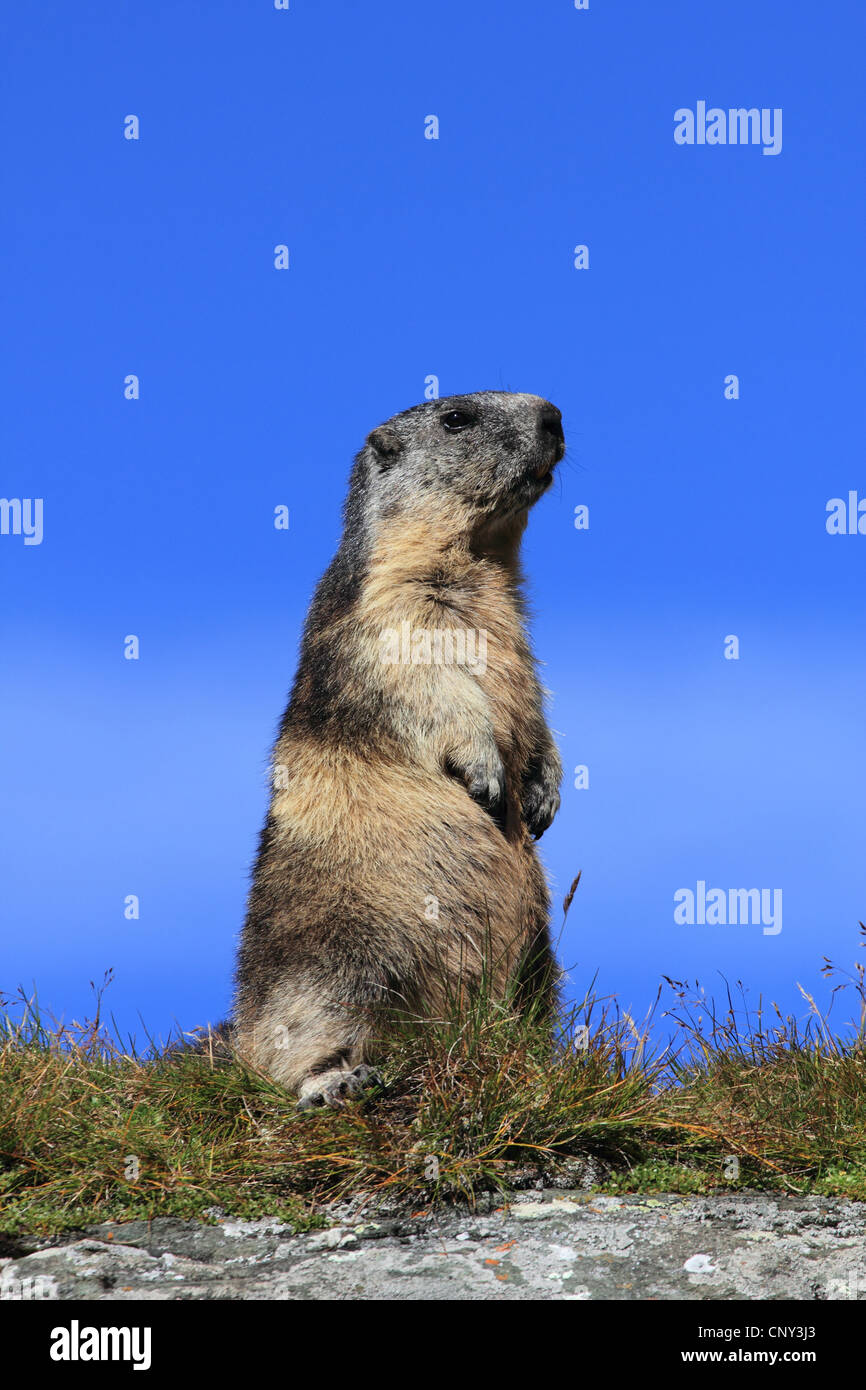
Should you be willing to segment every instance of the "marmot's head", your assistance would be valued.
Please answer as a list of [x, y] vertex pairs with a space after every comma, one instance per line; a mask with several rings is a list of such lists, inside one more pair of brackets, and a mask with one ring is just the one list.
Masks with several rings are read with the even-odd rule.
[[517, 516], [529, 508], [551, 485], [554, 466], [562, 459], [565, 448], [560, 411], [548, 401], [534, 395], [488, 391], [443, 398], [412, 407], [372, 431], [356, 461], [352, 482], [351, 511], [362, 501], [365, 520], [385, 519], [419, 507], [434, 512], [450, 507], [478, 524]]

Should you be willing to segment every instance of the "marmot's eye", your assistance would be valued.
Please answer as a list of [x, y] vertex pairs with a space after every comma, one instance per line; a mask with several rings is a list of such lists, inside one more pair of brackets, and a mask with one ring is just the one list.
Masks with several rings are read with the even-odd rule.
[[442, 416], [442, 423], [444, 428], [449, 431], [458, 431], [467, 428], [475, 423], [474, 417], [466, 412], [458, 410], [454, 410], [447, 413]]

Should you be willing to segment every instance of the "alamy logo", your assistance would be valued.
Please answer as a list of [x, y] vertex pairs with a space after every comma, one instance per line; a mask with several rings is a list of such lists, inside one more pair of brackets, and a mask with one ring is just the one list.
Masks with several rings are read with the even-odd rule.
[[702, 100], [697, 102], [695, 112], [688, 108], [679, 108], [674, 114], [675, 125], [674, 140], [678, 145], [748, 145], [763, 145], [763, 155], [778, 155], [782, 149], [782, 108], [776, 108], [707, 108], [707, 103]]
[[54, 1300], [59, 1299], [59, 1288], [57, 1282], [53, 1277], [39, 1275], [20, 1278], [5, 1273], [0, 1276], [0, 1301], [31, 1301]]
[[827, 518], [825, 523], [828, 534], [835, 535], [846, 535], [866, 534], [866, 498], [860, 499], [856, 490], [849, 490], [847, 500], [842, 498], [831, 498], [826, 505]]
[[77, 1319], [72, 1319], [69, 1327], [58, 1326], [52, 1329], [51, 1335], [50, 1358], [55, 1361], [119, 1361], [132, 1362], [134, 1370], [148, 1370], [151, 1365], [151, 1327], [104, 1327], [87, 1326], [81, 1327]]
[[0, 498], [0, 535], [24, 535], [24, 545], [40, 545], [43, 538], [43, 499]]
[[402, 621], [400, 629], [385, 628], [380, 635], [382, 646], [381, 661], [386, 664], [455, 665], [468, 666], [472, 671], [482, 674], [486, 671], [487, 641], [487, 630], [433, 629], [412, 628], [408, 621]]
[[776, 935], [782, 931], [782, 889], [707, 889], [706, 881], [700, 880], [695, 889], [681, 888], [674, 892], [674, 920], [677, 924], [696, 925], [762, 925], [764, 935]]
[[846, 1278], [840, 1277], [831, 1278], [825, 1285], [825, 1295], [828, 1300], [846, 1300], [861, 1301], [866, 1293], [866, 1276], [854, 1270], [849, 1270]]

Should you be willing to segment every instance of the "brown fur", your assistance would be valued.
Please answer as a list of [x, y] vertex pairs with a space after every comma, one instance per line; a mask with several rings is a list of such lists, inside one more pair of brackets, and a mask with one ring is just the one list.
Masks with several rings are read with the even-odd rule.
[[[491, 985], [500, 995], [517, 973], [531, 997], [552, 997], [555, 971], [548, 941], [548, 892], [533, 842], [556, 812], [561, 765], [543, 716], [541, 693], [525, 631], [518, 552], [528, 507], [548, 484], [547, 473], [536, 486], [534, 473], [555, 463], [563, 450], [547, 403], [533, 397], [480, 393], [415, 408], [375, 431], [355, 465], [344, 543], [311, 608], [297, 678], [273, 756], [278, 775], [262, 840], [239, 957], [235, 1028], [240, 1051], [307, 1101], [339, 1103], [346, 1075], [368, 1059], [381, 1005], [436, 1016], [451, 990], [478, 984], [487, 961]], [[486, 667], [383, 661], [383, 631], [412, 630], [487, 633]], [[456, 469], [471, 441], [440, 436], [442, 415], [466, 405], [485, 441], [476, 492]]]

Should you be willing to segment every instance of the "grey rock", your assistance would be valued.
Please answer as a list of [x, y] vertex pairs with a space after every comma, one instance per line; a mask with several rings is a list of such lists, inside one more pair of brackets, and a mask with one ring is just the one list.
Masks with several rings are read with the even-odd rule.
[[331, 1227], [299, 1235], [278, 1221], [235, 1221], [223, 1215], [215, 1226], [172, 1219], [98, 1225], [77, 1239], [52, 1244], [0, 1262], [0, 1299], [39, 1297], [104, 1300], [252, 1299], [257, 1300], [617, 1300], [866, 1299], [866, 1207], [840, 1199], [782, 1197], [742, 1192], [712, 1197], [604, 1197], [580, 1191], [523, 1191], [486, 1210], [446, 1209], [418, 1217], [377, 1216], [366, 1204], [342, 1204]]

